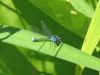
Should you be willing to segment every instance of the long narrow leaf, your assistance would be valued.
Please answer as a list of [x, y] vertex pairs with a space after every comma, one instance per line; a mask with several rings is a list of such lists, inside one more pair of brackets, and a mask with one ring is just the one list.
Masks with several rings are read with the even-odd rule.
[[[62, 44], [62, 47], [61, 44], [58, 48], [57, 46], [55, 50], [53, 46], [53, 48], [51, 47], [50, 49], [50, 44], [51, 43], [47, 42], [41, 47], [41, 44], [42, 46], [43, 42], [37, 42], [39, 43], [33, 42], [32, 42], [31, 38], [34, 37], [44, 37], [35, 33], [31, 33], [30, 31], [22, 30], [18, 30], [20, 31], [15, 31], [17, 32], [11, 35], [7, 38], [0, 41], [15, 45], [30, 49], [37, 51], [41, 50], [39, 51], [42, 53], [44, 53], [49, 55], [55, 57], [56, 54], [56, 57], [64, 60], [72, 62], [72, 63], [85, 65], [86, 67], [91, 68], [96, 70], [100, 70], [100, 62], [99, 64], [100, 60], [99, 59], [93, 56], [88, 55], [73, 47], [66, 44]], [[95, 66], [95, 62], [96, 60], [96, 64]]]
[[[99, 41], [100, 37], [100, 20], [99, 22], [100, 14], [100, 0], [97, 6], [96, 10], [93, 17], [89, 27], [88, 31], [84, 40], [84, 42], [82, 46], [82, 49], [81, 50], [86, 53], [91, 55], [95, 49], [96, 46]], [[84, 71], [83, 70], [85, 66], [86, 65], [81, 65], [81, 68], [76, 68], [80, 71]], [[81, 72], [76, 72], [79, 73], [83, 73]], [[80, 74], [75, 74], [78, 75], [82, 75]], [[82, 70], [79, 70], [80, 69]]]

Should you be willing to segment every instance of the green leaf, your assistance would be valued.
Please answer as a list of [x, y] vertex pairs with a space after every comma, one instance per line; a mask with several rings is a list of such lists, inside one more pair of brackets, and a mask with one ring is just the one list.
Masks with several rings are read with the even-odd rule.
[[[45, 14], [46, 14], [45, 17], [47, 15], [48, 18], [44, 17], [43, 15], [41, 16], [43, 20], [48, 21], [49, 20], [48, 24], [49, 23], [51, 25], [56, 23], [51, 23], [53, 19], [55, 22], [56, 20], [57, 24], [58, 24], [69, 30], [77, 35], [81, 37], [84, 37], [85, 35], [85, 33], [88, 27], [88, 23], [90, 22], [90, 18], [88, 18], [88, 17], [83, 15], [76, 10], [75, 11], [74, 7], [72, 7], [71, 3], [66, 2], [68, 1], [60, 0], [52, 0], [48, 1], [44, 0], [38, 1], [40, 2], [33, 0], [35, 1], [31, 0], [31, 1], [33, 4], [35, 6]], [[50, 19], [52, 19], [50, 23], [50, 20], [48, 19], [52, 18]], [[45, 6], [44, 4], [45, 2]]]
[[[88, 30], [86, 36], [84, 40], [84, 42], [82, 46], [82, 49], [81, 50], [86, 53], [91, 55], [95, 49], [97, 44], [98, 44], [100, 37], [100, 20], [99, 22], [100, 13], [99, 15], [100, 9], [100, 1], [99, 1], [96, 9], [93, 17]], [[82, 68], [81, 72], [83, 70], [85, 66], [83, 65], [81, 65], [81, 70]], [[77, 73], [76, 75], [78, 75]], [[78, 69], [79, 69], [79, 68], [78, 67]], [[79, 75], [80, 75], [80, 74], [79, 73]]]
[[50, 1], [44, 0], [39, 1], [35, 0], [31, 0], [27, 1], [21, 0], [22, 1], [18, 0], [17, 1], [15, 0], [12, 1], [10, 0], [6, 2], [2, 0], [0, 2], [0, 8], [1, 6], [0, 10], [1, 12], [0, 14], [3, 16], [0, 16], [1, 20], [0, 21], [1, 24], [5, 24], [16, 27], [22, 28], [22, 27], [26, 29], [29, 29], [28, 25], [34, 25], [39, 27], [40, 23], [41, 20], [45, 20], [50, 26], [55, 24], [56, 25], [62, 26], [63, 28], [67, 29], [72, 32], [81, 37], [84, 37], [85, 35], [85, 33], [88, 27], [88, 23], [90, 22], [90, 18], [87, 18], [89, 17], [83, 15], [75, 10], [70, 3], [67, 2], [62, 0], [48, 0]]
[[[12, 34], [7, 38], [3, 40], [0, 41], [15, 45], [30, 49], [37, 51], [39, 51], [40, 48], [40, 52], [43, 53], [47, 54], [51, 56], [56, 56], [58, 58], [68, 61], [72, 62], [76, 64], [80, 64], [84, 65], [89, 68], [96, 69], [94, 70], [98, 70], [100, 69], [99, 65], [100, 65], [99, 61], [100, 63], [100, 60], [97, 58], [86, 54], [73, 47], [66, 44], [63, 44], [58, 47], [57, 46], [54, 50], [54, 47], [51, 47], [50, 49], [50, 44], [51, 43], [47, 42], [41, 47], [42, 43], [43, 44], [42, 42], [37, 42], [39, 43], [32, 42], [31, 38], [34, 37], [44, 37], [40, 35], [35, 33], [30, 33], [32, 32], [24, 30], [21, 30], [17, 31], [13, 34]], [[96, 60], [96, 64], [95, 66], [95, 62]], [[87, 62], [85, 61], [88, 60]]]
[[3, 75], [12, 75], [3, 62], [0, 60], [0, 74]]
[[88, 17], [92, 18], [94, 11], [93, 5], [92, 4], [92, 0], [81, 0], [83, 1], [77, 0], [71, 0], [71, 3], [74, 8], [78, 10], [76, 11], [78, 11], [84, 15]]
[[[100, 1], [97, 6], [96, 10], [93, 17], [88, 30], [85, 38], [84, 41], [82, 48], [82, 52], [83, 51], [89, 54], [92, 54], [96, 46], [99, 41], [100, 37], [100, 28], [99, 30], [100, 26], [100, 20], [99, 22], [100, 13], [99, 15], [100, 9]], [[91, 41], [92, 39], [92, 43]]]
[[0, 66], [1, 64], [0, 69], [0, 75], [29, 75], [27, 74], [32, 75], [34, 74], [37, 75], [36, 73], [37, 73], [35, 69], [35, 68], [32, 67], [32, 66], [27, 60], [17, 48], [12, 45], [7, 44], [0, 42]]

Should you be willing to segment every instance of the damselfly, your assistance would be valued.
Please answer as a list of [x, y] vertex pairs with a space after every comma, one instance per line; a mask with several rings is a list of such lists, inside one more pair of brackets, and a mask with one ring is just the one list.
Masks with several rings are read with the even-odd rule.
[[50, 41], [54, 42], [58, 47], [61, 43], [61, 38], [59, 36], [55, 35], [52, 34], [46, 26], [46, 24], [42, 21], [41, 21], [43, 28], [45, 31], [45, 32], [49, 34], [50, 35], [46, 38], [34, 38], [33, 36], [32, 41], [35, 42], [39, 42]]

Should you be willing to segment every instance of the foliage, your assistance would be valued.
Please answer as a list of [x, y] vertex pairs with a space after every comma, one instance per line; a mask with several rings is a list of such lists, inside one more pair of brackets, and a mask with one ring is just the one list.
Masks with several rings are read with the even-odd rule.
[[[100, 3], [96, 0], [84, 0], [80, 1], [74, 0], [39, 0], [41, 1], [33, 0], [0, 0], [0, 52], [0, 75], [67, 75], [65, 74], [72, 75], [98, 75], [98, 71], [100, 70], [100, 61], [98, 57], [100, 56], [99, 53], [100, 47], [99, 42], [100, 36], [100, 32], [99, 28], [100, 28], [99, 24], [100, 24], [99, 20], [100, 14], [99, 16], [100, 8]], [[55, 46], [55, 44], [51, 42], [32, 42], [32, 37], [40, 38], [44, 38], [47, 37], [41, 34], [43, 30], [42, 27], [41, 21], [44, 21], [47, 25], [47, 26], [52, 33], [57, 35], [62, 38], [62, 42], [59, 46]]]

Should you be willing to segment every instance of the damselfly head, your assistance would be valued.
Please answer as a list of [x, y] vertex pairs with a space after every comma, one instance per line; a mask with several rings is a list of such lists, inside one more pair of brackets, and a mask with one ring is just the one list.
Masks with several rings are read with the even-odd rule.
[[51, 41], [53, 41], [57, 46], [61, 44], [61, 38], [56, 35], [51, 35], [51, 38], [50, 36]]

